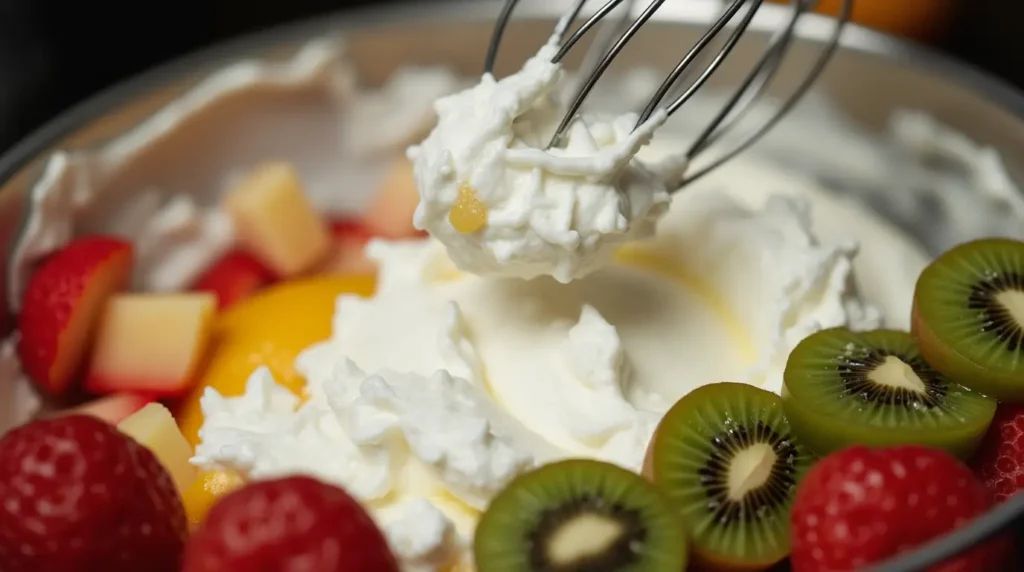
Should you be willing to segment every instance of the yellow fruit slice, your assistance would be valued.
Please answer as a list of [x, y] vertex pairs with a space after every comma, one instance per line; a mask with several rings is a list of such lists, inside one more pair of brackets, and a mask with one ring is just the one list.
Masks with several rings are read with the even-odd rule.
[[267, 366], [278, 382], [299, 394], [304, 386], [304, 381], [293, 368], [295, 357], [305, 348], [330, 336], [336, 298], [342, 294], [372, 295], [375, 284], [373, 276], [322, 276], [279, 283], [233, 306], [219, 317], [214, 327], [213, 345], [208, 354], [208, 360], [193, 390], [180, 404], [176, 417], [185, 436], [194, 446], [198, 441], [198, 430], [203, 420], [199, 400], [207, 387], [213, 387], [224, 396], [237, 396], [243, 394], [247, 379], [257, 367]]
[[236, 473], [229, 471], [208, 470], [200, 472], [198, 477], [193, 481], [192, 485], [182, 492], [182, 498], [184, 507], [191, 526], [195, 526], [202, 523], [210, 509], [220, 498], [238, 488], [244, 484], [244, 479]]

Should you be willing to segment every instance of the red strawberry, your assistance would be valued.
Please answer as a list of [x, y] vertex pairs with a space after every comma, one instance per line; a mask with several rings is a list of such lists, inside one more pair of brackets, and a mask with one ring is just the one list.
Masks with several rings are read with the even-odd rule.
[[33, 422], [10, 431], [0, 439], [0, 570], [7, 572], [178, 572], [188, 524], [181, 501], [170, 477], [152, 452], [101, 420], [85, 415], [68, 415]]
[[226, 254], [200, 277], [192, 289], [198, 291], [209, 291], [214, 293], [218, 300], [218, 308], [223, 309], [228, 307], [274, 281], [273, 273], [257, 260], [246, 252], [235, 250]]
[[203, 524], [195, 531], [186, 549], [182, 572], [253, 572], [271, 570], [282, 572], [316, 571], [321, 572], [398, 572], [398, 566], [381, 532], [358, 502], [341, 489], [307, 477], [298, 476], [251, 484], [224, 497], [212, 508]]
[[43, 391], [58, 396], [66, 393], [88, 350], [104, 305], [109, 297], [127, 286], [131, 275], [133, 249], [131, 243], [118, 238], [103, 236], [89, 236], [77, 239], [46, 259], [29, 280], [18, 322], [20, 337], [17, 349], [24, 370]]
[[[833, 454], [812, 467], [799, 486], [791, 513], [792, 571], [797, 572], [853, 570], [907, 551], [966, 524], [992, 505], [987, 492], [964, 465], [945, 452], [917, 446], [906, 446], [876, 450], [855, 446]], [[944, 572], [999, 569], [1007, 554], [1001, 539], [974, 549], [931, 569]]]
[[972, 460], [971, 467], [975, 474], [992, 493], [996, 501], [1002, 502], [1024, 487], [1024, 405], [1001, 404], [976, 455]]

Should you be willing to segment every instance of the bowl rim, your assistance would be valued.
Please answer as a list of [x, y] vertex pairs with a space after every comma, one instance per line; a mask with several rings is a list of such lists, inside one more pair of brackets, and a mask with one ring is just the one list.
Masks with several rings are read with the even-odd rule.
[[[191, 51], [121, 80], [69, 107], [27, 134], [0, 155], [0, 192], [5, 191], [11, 181], [36, 160], [53, 151], [62, 140], [91, 121], [154, 90], [191, 76], [197, 68], [209, 72], [217, 64], [260, 53], [268, 48], [291, 45], [332, 32], [342, 33], [353, 30], [383, 29], [397, 25], [436, 20], [441, 13], [451, 22], [479, 22], [491, 20], [499, 11], [504, 0], [446, 0], [430, 3], [405, 0], [382, 6], [360, 6], [247, 33]], [[911, 41], [851, 24], [843, 31], [839, 49], [881, 58], [947, 78], [957, 78], [957, 83], [1016, 116], [1024, 120], [1024, 94], [1009, 83], [977, 67]], [[1005, 530], [1024, 515], [1024, 493], [1013, 497], [980, 516], [970, 525], [940, 537], [906, 554], [871, 568], [871, 572], [909, 572], [920, 570], [964, 551]], [[654, 18], [660, 22], [684, 24], [705, 23], [712, 17], [714, 2], [670, 4], [662, 7]], [[527, 3], [517, 8], [517, 18], [554, 20], [563, 12], [572, 0], [549, 0], [541, 3]], [[819, 42], [826, 38], [831, 28], [830, 18], [809, 14], [797, 29], [799, 39]], [[763, 31], [788, 15], [785, 5], [762, 5], [751, 27]]]
[[[121, 80], [72, 105], [30, 132], [0, 154], [0, 192], [25, 167], [88, 122], [159, 87], [188, 76], [197, 68], [208, 70], [216, 63], [227, 63], [231, 58], [259, 52], [261, 48], [292, 44], [331, 32], [344, 32], [357, 29], [371, 29], [432, 20], [441, 12], [451, 21], [471, 22], [489, 21], [499, 10], [503, 0], [446, 0], [428, 3], [405, 0], [382, 6], [360, 6], [247, 33], [188, 52]], [[882, 58], [904, 65], [911, 65], [939, 76], [956, 77], [962, 86], [980, 94], [996, 105], [1024, 120], [1024, 94], [1007, 82], [971, 64], [954, 59], [928, 47], [849, 23], [840, 39], [840, 49]], [[655, 16], [656, 21], [689, 24], [706, 22], [712, 15], [710, 7], [717, 3], [713, 0], [664, 5]], [[541, 3], [527, 3], [517, 9], [517, 17], [552, 20], [562, 13], [572, 0], [549, 0]], [[820, 41], [826, 37], [831, 26], [829, 18], [809, 14], [797, 29], [797, 36], [804, 40]], [[764, 30], [772, 23], [782, 21], [787, 11], [784, 5], [769, 4], [761, 6], [751, 28]]]

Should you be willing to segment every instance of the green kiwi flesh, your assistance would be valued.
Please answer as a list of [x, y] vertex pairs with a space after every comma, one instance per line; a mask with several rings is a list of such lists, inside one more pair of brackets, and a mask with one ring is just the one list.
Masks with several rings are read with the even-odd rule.
[[843, 327], [818, 331], [801, 341], [790, 355], [785, 369], [782, 399], [785, 413], [796, 436], [816, 453], [823, 455], [851, 445], [886, 446], [917, 444], [945, 450], [965, 460], [971, 456], [992, 420], [997, 403], [992, 399], [954, 383], [925, 362], [909, 333], [892, 330], [853, 332]]
[[478, 524], [474, 540], [474, 553], [477, 571], [484, 572], [682, 572], [687, 566], [687, 543], [681, 518], [658, 489], [637, 474], [607, 463], [589, 460], [569, 460], [546, 465], [513, 479], [493, 500]]
[[789, 514], [797, 484], [812, 461], [811, 456], [792, 436], [778, 395], [747, 384], [735, 383], [715, 383], [695, 389], [677, 402], [661, 421], [648, 451], [644, 471], [679, 507], [692, 542], [692, 558], [704, 567], [716, 570], [751, 570], [767, 568], [786, 557], [790, 551]]
[[921, 274], [915, 289], [912, 332], [921, 353], [932, 366], [960, 384], [1005, 401], [1024, 401], [1024, 242], [1007, 239], [983, 239], [959, 245], [933, 261]]

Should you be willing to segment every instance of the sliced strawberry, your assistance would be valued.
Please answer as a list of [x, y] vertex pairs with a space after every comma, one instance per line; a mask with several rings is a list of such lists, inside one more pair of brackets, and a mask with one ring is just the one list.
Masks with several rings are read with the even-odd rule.
[[153, 401], [152, 397], [133, 393], [116, 393], [58, 413], [59, 415], [74, 414], [88, 415], [104, 421], [114, 426]]
[[58, 396], [67, 392], [89, 349], [104, 305], [110, 296], [127, 287], [132, 273], [133, 251], [131, 243], [118, 238], [103, 236], [90, 236], [77, 239], [45, 260], [28, 282], [18, 325], [21, 334], [17, 349], [24, 370], [43, 392]]
[[70, 415], [36, 421], [15, 429], [0, 438], [0, 570], [7, 572], [178, 572], [188, 526], [182, 504], [171, 478], [152, 452], [103, 421], [86, 415]]
[[272, 272], [250, 254], [240, 250], [235, 250], [226, 254], [200, 277], [192, 289], [198, 291], [208, 291], [213, 293], [217, 296], [219, 309], [224, 309], [245, 298], [273, 282], [275, 278]]
[[96, 338], [84, 384], [86, 390], [95, 395], [127, 391], [163, 397], [180, 397], [191, 390], [211, 339], [216, 315], [216, 297], [208, 291], [172, 294], [121, 294], [111, 297], [106, 306]]
[[383, 535], [360, 504], [340, 488], [307, 477], [298, 476], [251, 484], [224, 497], [210, 510], [205, 521], [194, 533], [186, 549], [182, 572], [245, 572], [314, 570], [318, 572], [397, 572], [399, 568]]

